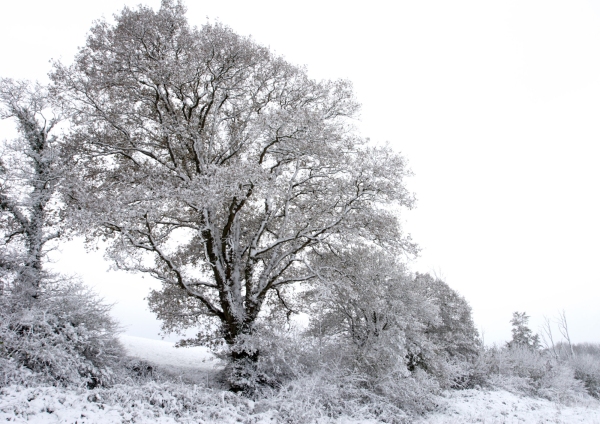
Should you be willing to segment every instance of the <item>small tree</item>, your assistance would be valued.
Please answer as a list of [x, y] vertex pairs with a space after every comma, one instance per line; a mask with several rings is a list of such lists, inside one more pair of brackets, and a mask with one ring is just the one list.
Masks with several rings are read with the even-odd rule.
[[512, 340], [506, 344], [509, 347], [527, 347], [533, 349], [538, 349], [540, 346], [539, 336], [537, 334], [533, 334], [532, 330], [528, 326], [529, 316], [527, 316], [525, 312], [514, 312], [511, 321], [512, 327]]
[[479, 353], [482, 343], [472, 317], [472, 310], [465, 298], [439, 278], [435, 278], [428, 274], [421, 274], [417, 273], [414, 278], [414, 284], [418, 290], [438, 308], [439, 320], [430, 323], [426, 329], [427, 336], [436, 346], [439, 352], [448, 357], [463, 361], [473, 360]]
[[557, 322], [560, 334], [562, 335], [568, 346], [569, 353], [572, 358], [575, 354], [572, 343], [570, 337], [567, 320], [566, 316], [566, 312], [563, 310], [559, 312], [559, 316]]
[[550, 352], [551, 352], [554, 358], [557, 359], [559, 358], [558, 352], [556, 348], [551, 322], [548, 317], [544, 317], [543, 323], [541, 327], [541, 337], [544, 347]]

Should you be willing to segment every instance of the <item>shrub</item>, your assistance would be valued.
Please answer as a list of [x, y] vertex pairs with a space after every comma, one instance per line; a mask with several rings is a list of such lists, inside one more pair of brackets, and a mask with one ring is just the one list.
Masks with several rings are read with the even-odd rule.
[[557, 360], [547, 352], [534, 350], [527, 346], [514, 345], [514, 346], [501, 348], [495, 347], [484, 350], [473, 368], [472, 375], [472, 382], [484, 386], [498, 387], [512, 392], [543, 397], [553, 401], [568, 403], [581, 397], [586, 392], [583, 384], [578, 380], [572, 367], [567, 363]]
[[583, 382], [588, 393], [596, 398], [600, 398], [600, 355], [596, 354], [596, 355], [584, 353], [575, 356], [568, 361], [569, 365], [574, 369], [574, 374], [575, 378]]
[[59, 283], [48, 284], [37, 299], [15, 293], [0, 296], [0, 384], [20, 383], [38, 381], [59, 385], [77, 384], [92, 387], [111, 383], [115, 378], [111, 369], [125, 353], [116, 336], [119, 331], [118, 324], [109, 316], [109, 307], [81, 283], [74, 281], [63, 281]]

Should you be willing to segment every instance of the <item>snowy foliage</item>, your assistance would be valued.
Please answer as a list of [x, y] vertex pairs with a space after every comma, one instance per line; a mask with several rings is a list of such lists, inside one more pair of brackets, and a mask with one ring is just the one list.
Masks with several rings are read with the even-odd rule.
[[427, 297], [437, 307], [439, 319], [430, 323], [425, 330], [427, 336], [437, 348], [439, 353], [456, 360], [465, 361], [470, 361], [477, 357], [482, 347], [472, 316], [471, 308], [466, 300], [439, 278], [434, 278], [428, 274], [421, 274], [417, 273], [414, 277], [412, 284], [418, 292]]
[[311, 305], [312, 318], [309, 331], [310, 335], [328, 343], [340, 344], [342, 350], [349, 354], [348, 361], [372, 377], [382, 378], [394, 373], [400, 376], [408, 376], [417, 370], [424, 371], [444, 387], [457, 383], [463, 370], [459, 363], [471, 361], [478, 355], [480, 344], [472, 319], [469, 305], [445, 283], [428, 275], [419, 274], [409, 275], [400, 261], [375, 250], [349, 249], [338, 255], [323, 260], [319, 273], [323, 281], [304, 294]]
[[600, 345], [596, 344], [586, 343], [576, 344], [572, 346], [566, 343], [558, 343], [556, 347], [558, 352], [560, 352], [560, 357], [561, 361], [568, 363], [573, 369], [575, 373], [575, 377], [583, 382], [589, 394], [600, 399]]
[[[265, 390], [261, 397], [254, 400], [217, 388], [207, 387], [202, 379], [195, 384], [183, 384], [153, 377], [124, 385], [118, 384], [108, 388], [100, 387], [91, 390], [41, 386], [35, 387], [8, 386], [0, 389], [0, 420], [10, 422], [59, 422], [116, 423], [128, 422], [149, 423], [170, 423], [183, 422], [232, 424], [237, 423], [257, 424], [279, 422], [295, 424], [332, 423], [368, 424], [383, 423], [497, 423], [516, 422], [592, 423], [600, 421], [600, 405], [594, 399], [581, 399], [571, 406], [500, 390], [465, 390], [444, 392], [432, 398], [434, 410], [423, 415], [411, 413], [409, 408], [402, 410], [381, 396], [360, 387], [355, 378], [340, 379], [339, 375], [327, 372], [319, 375], [300, 377], [276, 390]], [[165, 362], [152, 363], [156, 370], [165, 372], [187, 354], [166, 342], [145, 340], [129, 353], [152, 351]], [[420, 385], [414, 387], [406, 386], [406, 390], [416, 390], [415, 398], [424, 387]], [[141, 341], [132, 337], [128, 342]]]
[[484, 350], [471, 370], [471, 385], [499, 388], [515, 393], [520, 394], [537, 396], [568, 404], [574, 402], [591, 393], [586, 391], [584, 382], [576, 376], [575, 369], [567, 362], [558, 360], [547, 351], [534, 350], [527, 346], [515, 346], [513, 347], [492, 347]]
[[50, 244], [60, 237], [59, 213], [61, 209], [55, 194], [62, 180], [59, 139], [54, 134], [59, 117], [51, 108], [50, 96], [44, 87], [26, 82], [0, 79], [0, 116], [15, 121], [19, 137], [5, 146], [0, 166], [0, 385], [17, 382], [44, 381], [53, 384], [84, 384], [91, 386], [108, 383], [112, 380], [111, 367], [122, 353], [116, 338], [118, 326], [109, 315], [109, 308], [79, 282], [51, 275], [44, 268]]

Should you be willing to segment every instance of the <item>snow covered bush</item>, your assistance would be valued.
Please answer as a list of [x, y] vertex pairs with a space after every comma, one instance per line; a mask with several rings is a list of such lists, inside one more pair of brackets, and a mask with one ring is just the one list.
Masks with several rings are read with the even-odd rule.
[[574, 369], [575, 374], [575, 378], [583, 382], [589, 394], [597, 398], [600, 398], [600, 345], [587, 343], [573, 345], [574, 356], [565, 358], [566, 362]]
[[487, 349], [482, 353], [473, 373], [480, 377], [478, 383], [497, 388], [501, 388], [516, 393], [539, 396], [550, 400], [568, 403], [581, 397], [586, 392], [583, 383], [575, 378], [575, 371], [568, 363], [558, 360], [548, 352], [535, 350], [526, 345], [515, 345], [511, 347], [495, 347]]
[[115, 380], [111, 367], [116, 366], [124, 354], [117, 338], [119, 327], [109, 314], [110, 307], [106, 305], [93, 293], [79, 282], [73, 281], [63, 281], [59, 283], [47, 284], [35, 300], [20, 293], [4, 294], [0, 297], [0, 384], [5, 385], [13, 383], [42, 382], [59, 385], [85, 385], [89, 387], [108, 384]]
[[241, 362], [231, 363], [227, 367], [238, 367], [228, 374], [230, 378], [237, 378], [236, 385], [246, 388], [246, 393], [253, 393], [265, 386], [274, 388], [279, 387], [309, 371], [308, 363], [314, 358], [314, 351], [311, 341], [304, 338], [294, 329], [281, 329], [271, 323], [264, 322], [258, 325], [251, 337], [240, 338], [231, 348], [241, 351], [257, 353], [254, 358], [248, 358], [246, 363]]

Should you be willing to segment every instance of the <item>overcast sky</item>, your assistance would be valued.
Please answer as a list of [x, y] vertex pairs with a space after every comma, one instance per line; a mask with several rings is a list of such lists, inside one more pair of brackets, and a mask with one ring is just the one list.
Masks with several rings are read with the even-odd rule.
[[[566, 311], [573, 340], [600, 342], [600, 0], [530, 1], [368, 1], [356, 6], [349, 2], [323, 0], [298, 2], [225, 0], [208, 2], [197, 0], [188, 4], [188, 20], [195, 25], [216, 19], [286, 57], [292, 63], [306, 66], [311, 78], [350, 79], [363, 106], [359, 124], [362, 134], [377, 142], [388, 142], [405, 155], [415, 175], [408, 182], [418, 199], [417, 208], [403, 215], [405, 229], [422, 248], [421, 257], [410, 265], [414, 271], [436, 272], [470, 302], [478, 328], [484, 332], [486, 344], [510, 339], [510, 319], [513, 311], [526, 311], [531, 317], [531, 326], [536, 331], [544, 316], [554, 317], [561, 308]], [[136, 5], [139, 1], [0, 0], [0, 76], [45, 80], [51, 57], [69, 64], [95, 18], [110, 17], [125, 5]], [[118, 303], [113, 310], [129, 334], [156, 338], [159, 325], [145, 308], [144, 298], [152, 281], [108, 271], [100, 253], [85, 255], [79, 242], [64, 246], [60, 267], [78, 272], [110, 301]], [[145, 3], [157, 8], [161, 2], [154, 0]]]

